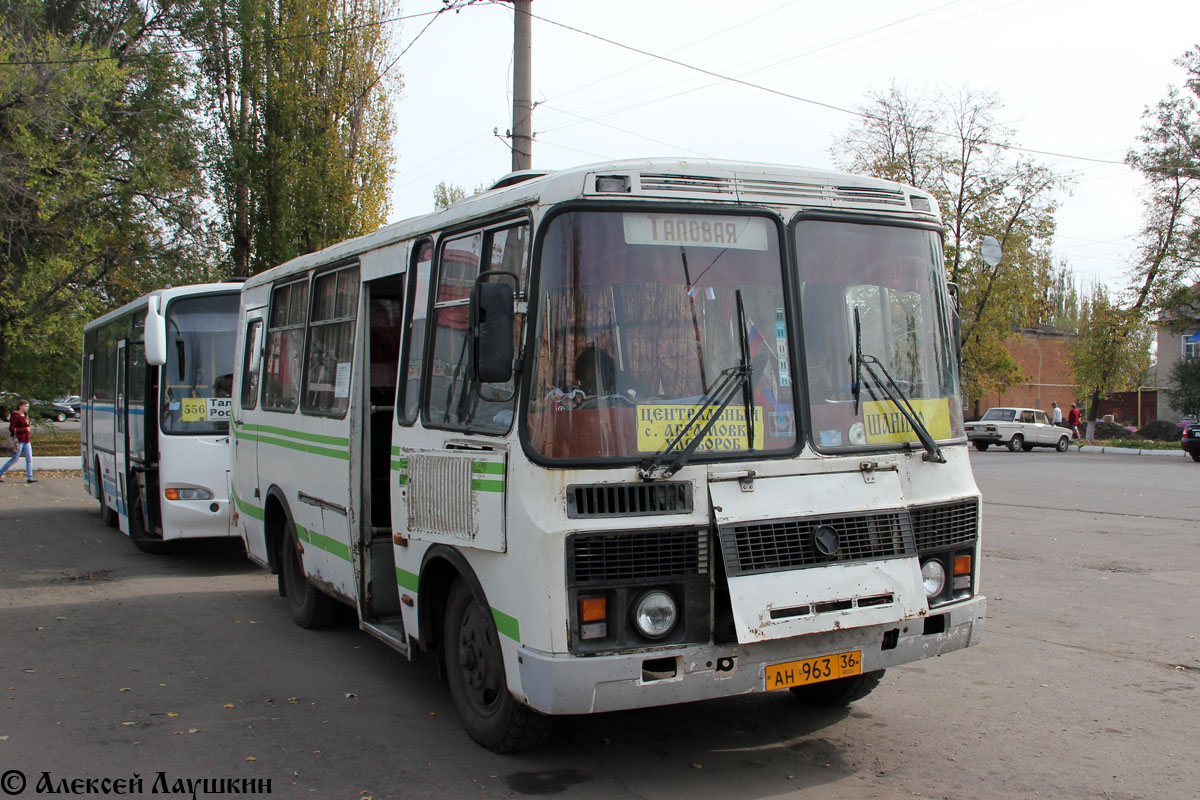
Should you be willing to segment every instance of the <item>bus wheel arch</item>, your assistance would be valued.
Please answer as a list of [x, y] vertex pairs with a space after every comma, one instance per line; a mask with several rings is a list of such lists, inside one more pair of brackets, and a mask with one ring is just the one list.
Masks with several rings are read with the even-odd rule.
[[[443, 545], [434, 545], [424, 554], [418, 581], [418, 622], [421, 648], [427, 651], [438, 651], [440, 662], [443, 649], [441, 639], [450, 592], [455, 582], [461, 580], [471, 591], [478, 603], [485, 608], [490, 607], [481, 584], [466, 558], [456, 549]], [[441, 665], [443, 679], [445, 664]]]

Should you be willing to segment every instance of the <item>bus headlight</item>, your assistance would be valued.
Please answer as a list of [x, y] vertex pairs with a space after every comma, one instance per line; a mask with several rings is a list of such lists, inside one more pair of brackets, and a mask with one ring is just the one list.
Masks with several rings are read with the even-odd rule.
[[929, 599], [939, 596], [945, 588], [946, 582], [946, 570], [939, 559], [929, 559], [922, 564], [921, 572], [923, 580], [923, 584], [926, 595]]
[[191, 487], [172, 487], [164, 489], [164, 496], [169, 500], [177, 501], [182, 500], [208, 500], [213, 498], [213, 493], [206, 489]]
[[634, 605], [633, 612], [634, 625], [643, 636], [653, 639], [662, 638], [672, 631], [678, 620], [677, 604], [670, 593], [662, 590], [652, 590], [643, 594]]

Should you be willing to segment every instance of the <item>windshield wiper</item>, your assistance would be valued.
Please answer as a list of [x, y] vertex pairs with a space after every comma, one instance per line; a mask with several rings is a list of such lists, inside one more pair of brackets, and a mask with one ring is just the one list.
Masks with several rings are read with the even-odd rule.
[[[937, 463], [946, 463], [946, 459], [930, 433], [920, 419], [904, 391], [900, 388], [879, 359], [872, 355], [863, 353], [861, 345], [861, 330], [857, 306], [855, 312], [855, 324], [854, 383], [852, 388], [855, 402], [855, 415], [857, 416], [860, 392], [861, 372], [864, 368], [874, 384], [884, 392], [897, 408], [912, 428], [926, 451], [925, 460]], [[886, 381], [880, 379], [875, 367], [882, 373]]]
[[[752, 366], [749, 360], [749, 345], [744, 319], [741, 290], [736, 293], [739, 316], [741, 363], [722, 372], [719, 382], [705, 398], [699, 409], [688, 420], [664, 449], [653, 457], [642, 462], [638, 468], [638, 476], [645, 481], [669, 478], [685, 465], [709, 431], [732, 401], [740, 387], [743, 392], [743, 399], [746, 405], [747, 430], [749, 439], [749, 450], [753, 449], [754, 436], [752, 398], [750, 394]], [[663, 465], [689, 433], [707, 416], [707, 420], [699, 431], [663, 470]], [[717, 411], [710, 415], [709, 411], [719, 404]], [[661, 469], [661, 474], [655, 474]]]

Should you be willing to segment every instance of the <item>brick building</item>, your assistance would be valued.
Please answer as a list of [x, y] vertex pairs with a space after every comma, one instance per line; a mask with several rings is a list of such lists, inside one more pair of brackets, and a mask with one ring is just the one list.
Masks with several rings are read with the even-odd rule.
[[1065, 418], [1072, 402], [1078, 402], [1075, 397], [1075, 387], [1069, 372], [1069, 348], [1076, 335], [1048, 325], [1040, 324], [1020, 330], [1005, 346], [1024, 372], [1026, 382], [1012, 385], [1006, 392], [971, 399], [968, 408], [968, 417], [975, 418], [989, 408], [999, 406], [1012, 406], [1044, 409], [1049, 415], [1052, 402], [1057, 402]]
[[[1180, 360], [1200, 357], [1200, 303], [1192, 305], [1186, 305], [1160, 315], [1157, 324], [1157, 360], [1155, 380], [1156, 387], [1171, 387], [1171, 373]], [[1180, 414], [1169, 405], [1167, 392], [1160, 392], [1157, 401], [1157, 418], [1176, 422], [1180, 419]], [[1200, 293], [1200, 283], [1191, 287], [1194, 292]]]

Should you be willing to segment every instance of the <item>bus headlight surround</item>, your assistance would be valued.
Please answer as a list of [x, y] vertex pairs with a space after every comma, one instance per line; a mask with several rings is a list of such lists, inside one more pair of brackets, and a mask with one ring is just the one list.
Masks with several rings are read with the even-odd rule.
[[927, 599], [931, 599], [940, 595], [945, 588], [947, 577], [946, 570], [940, 559], [932, 558], [922, 562], [921, 572], [923, 584]]
[[198, 500], [211, 500], [214, 496], [212, 492], [206, 489], [197, 487], [169, 487], [164, 490], [164, 496], [169, 500], [175, 501]]
[[679, 619], [677, 603], [669, 591], [655, 589], [643, 593], [634, 604], [632, 611], [633, 624], [640, 634], [651, 639], [659, 639], [668, 635], [675, 627]]

